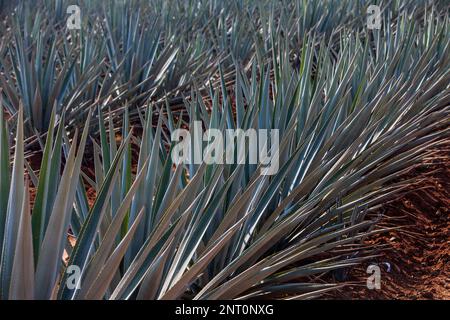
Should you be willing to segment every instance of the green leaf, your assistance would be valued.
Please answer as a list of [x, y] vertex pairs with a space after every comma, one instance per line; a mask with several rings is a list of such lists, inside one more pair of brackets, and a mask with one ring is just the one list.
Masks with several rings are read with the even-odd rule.
[[23, 109], [19, 108], [16, 140], [16, 146], [14, 156], [14, 161], [10, 188], [4, 228], [4, 238], [2, 246], [1, 258], [0, 275], [1, 282], [0, 285], [0, 298], [5, 299], [9, 298], [9, 292], [11, 284], [11, 278], [14, 259], [21, 214], [22, 214], [22, 206], [24, 195], [24, 152], [23, 119]]
[[22, 204], [22, 210], [18, 232], [12, 272], [11, 279], [11, 284], [9, 294], [9, 299], [14, 300], [30, 300], [34, 298], [34, 271], [33, 248], [31, 218], [30, 209], [28, 180], [25, 184], [24, 196]]

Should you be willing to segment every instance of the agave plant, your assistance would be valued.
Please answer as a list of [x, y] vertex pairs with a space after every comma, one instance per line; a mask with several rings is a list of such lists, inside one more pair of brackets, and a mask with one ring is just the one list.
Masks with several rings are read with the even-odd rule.
[[[5, 16], [1, 33], [4, 43], [9, 43], [0, 53], [0, 82], [3, 88], [4, 102], [10, 113], [17, 113], [20, 99], [23, 103], [26, 122], [26, 136], [43, 135], [47, 131], [52, 109], [56, 104], [58, 116], [64, 111], [69, 127], [76, 127], [85, 118], [87, 111], [100, 102], [105, 102], [104, 110], [120, 108], [128, 100], [132, 122], [138, 119], [137, 107], [147, 104], [148, 98], [162, 107], [168, 98], [174, 112], [182, 108], [182, 97], [190, 97], [191, 89], [201, 90], [204, 95], [208, 90], [208, 81], [214, 74], [218, 75], [217, 65], [221, 65], [227, 82], [234, 81], [234, 63], [250, 66], [253, 59], [258, 59], [260, 64], [265, 64], [273, 54], [275, 34], [284, 37], [293, 53], [298, 57], [306, 35], [313, 32], [331, 42], [333, 50], [339, 51], [339, 31], [344, 28], [361, 29], [364, 21], [353, 17], [363, 17], [367, 4], [359, 1], [331, 1], [308, 3], [304, 1], [287, 2], [280, 5], [268, 0], [255, 3], [243, 1], [219, 2], [193, 1], [152, 1], [152, 6], [140, 1], [121, 2], [117, 1], [80, 1], [83, 15], [81, 30], [72, 31], [65, 29], [66, 9], [71, 1], [50, 1], [40, 0], [37, 4], [25, 1], [11, 4], [15, 15]], [[409, 1], [400, 7], [397, 0], [388, 7], [393, 17], [412, 6], [415, 1]], [[219, 86], [220, 82], [217, 76], [213, 87]], [[32, 9], [38, 5], [41, 9], [36, 12]]]
[[[187, 51], [181, 56], [165, 43], [160, 56], [171, 67], [155, 67], [161, 78], [150, 76], [154, 67], [162, 64], [146, 63], [154, 59], [161, 36], [145, 35], [136, 19], [112, 19], [106, 22], [108, 58], [112, 64], [102, 71], [110, 74], [95, 88], [107, 86], [106, 92], [125, 91], [86, 103], [80, 110], [52, 106], [39, 171], [35, 172], [24, 156], [25, 100], [18, 98], [18, 110], [6, 103], [10, 118], [7, 120], [0, 105], [0, 239], [1, 239], [0, 296], [2, 299], [261, 299], [262, 298], [312, 299], [343, 284], [338, 282], [318, 281], [324, 273], [334, 272], [357, 264], [376, 255], [376, 247], [367, 247], [362, 240], [372, 234], [385, 231], [376, 224], [382, 217], [375, 212], [415, 180], [396, 181], [396, 178], [424, 160], [430, 147], [449, 136], [449, 15], [438, 11], [420, 12], [423, 23], [409, 19], [406, 11], [396, 16], [384, 15], [383, 30], [357, 33], [344, 27], [358, 25], [358, 22], [335, 18], [321, 5], [302, 6], [300, 2], [288, 20], [303, 31], [311, 31], [299, 39], [282, 18], [262, 17], [256, 22], [233, 20], [233, 10], [245, 8], [253, 14], [264, 11], [255, 7], [273, 6], [271, 13], [283, 17], [289, 13], [286, 9], [264, 0], [256, 6], [244, 6], [244, 1], [228, 6], [216, 24], [203, 21], [221, 6], [211, 5], [196, 19], [193, 3], [179, 5], [187, 14], [186, 26], [197, 21], [216, 35], [209, 40], [232, 56], [223, 59], [206, 83], [189, 84], [181, 93], [183, 110], [175, 110], [169, 99], [156, 99], [138, 108], [137, 94], [159, 89], [170, 81], [166, 74], [177, 74], [177, 60], [185, 62], [200, 59], [208, 50], [199, 43], [179, 47]], [[194, 129], [197, 120], [204, 127], [224, 134], [231, 129], [279, 130], [279, 144], [271, 140], [266, 146], [279, 169], [271, 175], [264, 174], [264, 165], [246, 162], [240, 164], [175, 162], [171, 156], [177, 144], [171, 139], [177, 129]], [[83, 111], [76, 115], [85, 122], [80, 138], [77, 124], [71, 132], [66, 130], [67, 117], [74, 110]], [[247, 46], [235, 39], [248, 39], [238, 24], [261, 30], [260, 36]], [[330, 7], [344, 13], [346, 6], [362, 10], [356, 1], [335, 3]], [[152, 39], [152, 50], [134, 41], [138, 38]], [[177, 33], [170, 22], [162, 29], [165, 35]], [[71, 285], [72, 270], [80, 270], [75, 286]], [[208, 69], [214, 58], [194, 65]], [[92, 154], [88, 170], [82, 165], [86, 155]], [[120, 43], [130, 42], [120, 53], [113, 51]], [[75, 67], [72, 77], [78, 78], [84, 68]], [[87, 61], [95, 61], [89, 49], [84, 52]], [[236, 36], [230, 44], [228, 26]], [[36, 192], [31, 206], [29, 187]], [[246, 161], [252, 156], [247, 148], [243, 156]], [[211, 141], [208, 135], [202, 143], [202, 149]], [[11, 139], [9, 127], [14, 127], [15, 139]], [[182, 80], [169, 88], [180, 88]], [[238, 141], [232, 140], [234, 149], [238, 148]]]
[[[27, 124], [26, 136], [31, 136], [36, 133], [45, 134], [48, 128], [52, 109], [56, 104], [58, 116], [64, 111], [69, 125], [76, 126], [90, 108], [100, 101], [107, 101], [107, 108], [112, 108], [126, 100], [132, 103], [141, 104], [148, 99], [175, 90], [181, 91], [192, 78], [202, 81], [203, 77], [208, 74], [217, 62], [217, 57], [208, 58], [200, 45], [188, 46], [180, 52], [180, 43], [185, 43], [180, 38], [168, 33], [161, 35], [167, 26], [160, 23], [159, 15], [166, 14], [145, 11], [145, 15], [140, 14], [135, 4], [125, 4], [110, 11], [86, 17], [79, 32], [69, 32], [58, 21], [58, 13], [65, 5], [60, 1], [56, 8], [48, 3], [42, 11], [33, 12], [30, 1], [17, 4], [15, 17], [7, 17], [4, 22], [6, 32], [3, 36], [11, 38], [10, 43], [1, 53], [0, 60], [0, 82], [3, 88], [4, 102], [10, 113], [17, 113], [20, 99], [24, 107], [24, 113]], [[89, 13], [91, 5], [88, 1], [84, 8]], [[145, 21], [155, 21], [151, 25]], [[177, 56], [182, 60], [176, 63]], [[170, 30], [175, 33], [180, 31]]]

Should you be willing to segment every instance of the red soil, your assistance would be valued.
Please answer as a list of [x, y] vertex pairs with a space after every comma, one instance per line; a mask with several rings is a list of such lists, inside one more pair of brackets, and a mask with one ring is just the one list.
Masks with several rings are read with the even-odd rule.
[[[433, 155], [427, 159], [422, 167], [412, 170], [405, 178], [415, 177], [423, 179], [419, 186], [411, 186], [409, 192], [384, 207], [383, 212], [386, 218], [382, 225], [389, 227], [396, 226], [402, 226], [401, 230], [394, 230], [380, 235], [374, 236], [367, 240], [368, 245], [387, 245], [387, 249], [382, 250], [380, 257], [350, 271], [348, 280], [358, 282], [359, 285], [344, 287], [333, 298], [351, 299], [450, 299], [450, 164], [450, 140], [434, 150]], [[368, 265], [375, 263], [381, 267], [381, 290], [368, 290], [365, 285], [368, 275], [366, 269]]]

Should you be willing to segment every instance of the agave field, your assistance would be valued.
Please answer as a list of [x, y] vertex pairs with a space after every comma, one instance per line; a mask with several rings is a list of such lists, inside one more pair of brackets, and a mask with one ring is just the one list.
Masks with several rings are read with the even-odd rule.
[[[424, 178], [412, 175], [399, 179], [422, 164], [450, 139], [450, 7], [447, 1], [381, 0], [292, 0], [141, 0], [44, 0], [0, 2], [0, 299], [309, 299], [329, 296], [350, 285], [345, 272], [376, 259], [383, 244], [369, 245], [367, 239], [402, 227], [386, 221], [383, 207]], [[246, 161], [252, 157], [248, 144], [239, 162], [175, 161], [173, 155], [180, 142], [173, 139], [176, 132], [192, 132], [197, 124], [204, 132], [223, 133], [233, 130], [277, 131], [267, 142], [268, 160], [276, 162], [276, 169], [268, 174], [264, 163]], [[379, 8], [378, 26], [368, 26], [368, 6]], [[195, 158], [196, 148], [188, 148], [189, 159]], [[240, 143], [233, 138], [231, 148]]]

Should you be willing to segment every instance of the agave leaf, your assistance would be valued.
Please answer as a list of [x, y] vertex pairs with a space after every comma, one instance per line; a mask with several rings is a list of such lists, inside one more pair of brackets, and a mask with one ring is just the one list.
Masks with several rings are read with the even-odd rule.
[[15, 252], [11, 280], [11, 286], [9, 290], [9, 299], [16, 300], [30, 300], [34, 298], [34, 272], [33, 249], [32, 234], [31, 219], [29, 199], [29, 193], [28, 180], [25, 184], [24, 196], [22, 204], [22, 210], [18, 232]]
[[104, 295], [121, 261], [125, 253], [144, 214], [146, 208], [142, 208], [142, 209], [125, 236], [117, 247], [105, 263], [101, 270], [98, 274], [94, 282], [89, 289], [86, 294], [85, 299], [101, 299]]
[[[94, 204], [87, 218], [84, 223], [79, 236], [68, 263], [69, 266], [72, 265], [78, 266], [82, 271], [85, 269], [89, 253], [90, 252], [104, 213], [108, 204], [108, 200], [111, 195], [115, 180], [118, 176], [119, 172], [117, 169], [119, 163], [122, 159], [125, 148], [125, 143], [122, 143], [118, 151], [116, 156], [113, 160]], [[75, 295], [75, 290], [71, 289], [64, 285], [60, 287], [58, 297], [62, 299], [70, 299]], [[65, 283], [68, 274], [65, 274], [62, 279], [62, 283]], [[130, 133], [125, 140], [126, 141], [130, 139]]]
[[139, 173], [130, 189], [114, 217], [99, 247], [91, 261], [89, 263], [85, 278], [83, 281], [83, 287], [78, 296], [83, 297], [86, 293], [85, 289], [90, 288], [93, 282], [99, 271], [103, 266], [110, 253], [114, 243], [114, 241], [120, 230], [121, 225], [138, 188], [144, 177], [148, 166], [148, 160]]
[[5, 228], [6, 224], [5, 223], [7, 215], [8, 201], [9, 192], [10, 188], [10, 154], [9, 145], [8, 132], [6, 124], [4, 117], [4, 109], [3, 103], [2, 92], [0, 89], [0, 248], [3, 248], [3, 244]]
[[[106, 174], [110, 168], [110, 164], [111, 160], [110, 155], [111, 154], [110, 150], [109, 145], [107, 142], [107, 138], [105, 124], [105, 122], [101, 108], [99, 104], [98, 109], [98, 115], [100, 132], [101, 148], [102, 154], [103, 172]], [[113, 143], [113, 141], [110, 142]]]
[[[140, 207], [144, 206], [145, 200], [149, 194], [153, 197], [155, 187], [156, 177], [160, 160], [159, 153], [161, 134], [162, 118], [162, 114], [160, 114], [156, 131], [153, 141], [150, 157], [150, 162], [147, 169], [146, 177], [137, 193], [136, 198], [132, 204], [130, 212], [130, 221], [134, 221], [136, 215]], [[128, 253], [127, 260], [128, 264], [140, 249], [151, 227], [153, 218], [151, 214], [153, 206], [153, 201], [149, 201], [145, 208], [147, 212], [142, 223], [138, 228], [136, 236], [136, 241], [133, 242]], [[151, 140], [152, 135], [151, 128], [151, 112], [147, 117], [145, 130], [143, 134], [144, 136], [141, 145], [141, 152], [138, 166], [144, 162], [147, 152], [147, 148]]]
[[189, 284], [209, 263], [231, 238], [237, 230], [241, 225], [244, 219], [241, 219], [221, 236], [217, 241], [211, 244], [211, 246], [205, 249], [205, 252], [202, 256], [198, 258], [197, 262], [192, 266], [189, 269], [178, 281], [176, 281], [172, 287], [159, 298], [164, 299], [174, 299], [182, 294], [185, 289]]
[[170, 255], [173, 251], [173, 245], [176, 241], [171, 240], [166, 247], [158, 256], [152, 263], [148, 268], [147, 272], [144, 277], [140, 286], [138, 294], [136, 298], [138, 300], [155, 300], [159, 291], [160, 287], [160, 280], [164, 275], [164, 268], [166, 264], [170, 257]]
[[[317, 285], [319, 286], [312, 289], [315, 289], [311, 292], [300, 294], [287, 298], [285, 299], [288, 300], [308, 300], [318, 298], [327, 292], [336, 290], [340, 288], [342, 288], [346, 285], [338, 285], [333, 284], [329, 285]], [[322, 288], [320, 287], [326, 287], [324, 288], [320, 289]]]
[[[121, 180], [120, 195], [120, 199], [123, 201], [127, 193], [131, 187], [132, 180], [131, 177], [131, 163], [132, 159], [131, 144], [129, 141], [126, 146], [126, 149], [122, 164], [121, 171], [122, 175]], [[129, 122], [129, 111], [127, 103], [125, 106], [125, 110], [123, 118], [123, 122], [122, 135], [130, 131]], [[127, 230], [128, 226], [129, 214], [129, 210], [122, 224], [122, 232], [121, 236], [124, 236]]]
[[80, 175], [82, 159], [84, 155], [84, 151], [89, 129], [89, 125], [91, 117], [90, 111], [83, 131], [78, 149], [77, 156], [75, 154], [77, 147], [77, 131], [71, 146], [66, 164], [50, 218], [41, 247], [41, 251], [36, 269], [36, 297], [42, 299], [48, 299], [52, 294], [56, 281], [57, 271], [61, 263], [64, 246], [67, 230], [70, 223], [71, 214], [73, 210], [73, 204]]
[[19, 108], [16, 140], [16, 144], [9, 195], [4, 228], [4, 237], [2, 245], [0, 273], [1, 282], [0, 291], [0, 297], [6, 300], [9, 296], [9, 291], [11, 284], [11, 278], [16, 246], [17, 238], [22, 210], [22, 206], [24, 195], [24, 154], [23, 109]]
[[171, 285], [171, 283], [178, 281], [181, 277], [195, 252], [202, 238], [213, 218], [218, 206], [223, 200], [227, 191], [233, 181], [234, 176], [238, 173], [237, 169], [232, 176], [228, 179], [218, 192], [218, 194], [212, 198], [202, 213], [198, 220], [194, 220], [191, 224], [188, 233], [184, 236], [176, 255], [173, 263], [167, 274], [167, 279], [162, 288], [162, 292], [166, 291]]
[[170, 237], [175, 235], [175, 234], [183, 224], [180, 219], [180, 223], [175, 223], [169, 228], [161, 238], [157, 240], [157, 243], [153, 245], [145, 244], [132, 263], [111, 295], [111, 299], [124, 299], [128, 298], [144, 278], [147, 267], [142, 268], [142, 264], [150, 266], [152, 261], [167, 247], [170, 242]]
[[59, 246], [65, 236], [65, 226], [68, 219], [66, 210], [72, 175], [75, 164], [75, 152], [77, 140], [75, 136], [66, 164], [58, 189], [58, 193], [55, 200], [53, 208], [41, 247], [36, 269], [36, 297], [42, 299], [48, 299], [50, 296], [56, 281], [56, 274], [63, 254], [54, 248]]
[[49, 130], [47, 134], [47, 139], [44, 150], [41, 164], [39, 180], [37, 187], [37, 191], [35, 203], [33, 210], [32, 222], [33, 226], [33, 239], [34, 257], [37, 262], [40, 246], [44, 235], [45, 221], [45, 210], [47, 206], [46, 202], [49, 200], [48, 188], [50, 175], [51, 154], [51, 150], [53, 146], [53, 138], [56, 107], [55, 109], [54, 107], [50, 120]]

